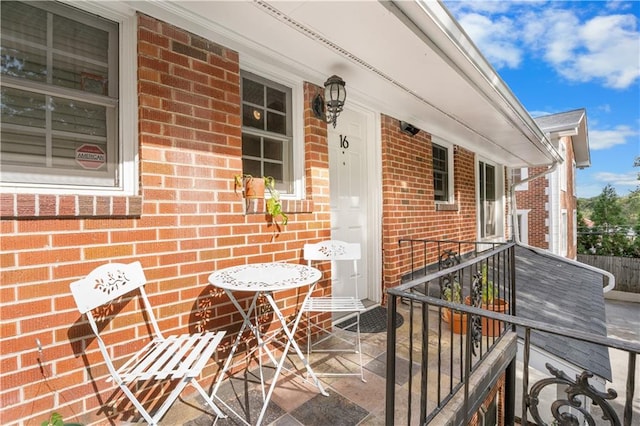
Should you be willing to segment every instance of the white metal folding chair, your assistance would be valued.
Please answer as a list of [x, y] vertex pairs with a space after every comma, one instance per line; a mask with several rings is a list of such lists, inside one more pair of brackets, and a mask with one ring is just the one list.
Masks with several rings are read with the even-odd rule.
[[[70, 284], [71, 291], [80, 312], [86, 316], [97, 341], [111, 376], [106, 381], [114, 380], [139, 411], [145, 421], [156, 426], [187, 384], [192, 384], [218, 417], [226, 417], [215, 404], [212, 399], [196, 381], [201, 372], [218, 347], [225, 333], [224, 331], [177, 335], [164, 337], [161, 333], [144, 288], [146, 280], [140, 261], [129, 264], [112, 263], [99, 266], [84, 278]], [[126, 348], [120, 341], [116, 351], [106, 345], [100, 331], [105, 328], [103, 322], [112, 320], [116, 313], [109, 309], [113, 302], [125, 295], [139, 299], [135, 309], [147, 318], [151, 325], [149, 335], [150, 341], [141, 349], [122, 358], [112, 360], [111, 355]], [[154, 385], [160, 381], [175, 381], [175, 386], [158, 410], [152, 415], [143, 406], [139, 399], [134, 395], [133, 390], [139, 391], [140, 385]], [[113, 333], [113, 329], [107, 328], [108, 333]], [[113, 363], [122, 364], [118, 369]]]
[[[352, 275], [348, 278], [354, 287], [354, 297], [309, 297], [302, 308], [307, 314], [307, 356], [312, 352], [353, 352], [359, 354], [359, 372], [315, 372], [319, 376], [360, 376], [361, 380], [365, 383], [360, 336], [360, 314], [366, 310], [358, 294], [358, 271], [357, 267], [358, 261], [361, 257], [361, 248], [359, 243], [348, 243], [336, 240], [330, 240], [312, 244], [304, 244], [304, 257], [311, 267], [312, 262], [327, 261], [332, 261], [332, 270], [335, 270], [333, 262], [350, 262], [352, 266]], [[332, 329], [328, 329], [318, 324], [312, 324], [310, 317], [311, 312], [320, 313], [333, 313], [354, 314], [356, 330], [354, 340], [350, 341], [345, 338], [348, 332], [340, 331], [340, 335]], [[321, 344], [331, 338], [336, 338], [353, 346], [348, 348], [331, 346], [332, 347], [318, 348]], [[324, 335], [315, 342], [311, 342], [312, 330], [320, 330]]]

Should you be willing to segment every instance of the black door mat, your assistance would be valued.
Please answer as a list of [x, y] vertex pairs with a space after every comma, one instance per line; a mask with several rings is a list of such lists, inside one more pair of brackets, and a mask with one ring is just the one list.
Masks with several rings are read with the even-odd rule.
[[[385, 332], [387, 329], [387, 311], [386, 307], [378, 306], [365, 312], [360, 315], [360, 333], [374, 333]], [[336, 327], [349, 331], [356, 332], [356, 317], [353, 317], [335, 324]], [[403, 316], [397, 312], [395, 327], [398, 328], [403, 324], [404, 320]]]

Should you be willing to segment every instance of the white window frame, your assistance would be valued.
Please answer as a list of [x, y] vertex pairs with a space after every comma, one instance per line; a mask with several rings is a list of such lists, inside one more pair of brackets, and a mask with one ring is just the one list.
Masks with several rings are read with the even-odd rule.
[[528, 245], [528, 234], [529, 236], [528, 227], [528, 215], [531, 209], [518, 209], [516, 212], [516, 217], [515, 226], [521, 225], [518, 230], [518, 233], [521, 243]]
[[560, 253], [562, 256], [566, 256], [568, 251], [568, 213], [566, 209], [561, 209], [560, 222]]
[[[448, 196], [446, 200], [434, 200], [436, 204], [452, 204], [455, 202], [454, 195], [454, 150], [454, 146], [453, 144], [442, 139], [434, 136], [431, 143], [447, 150], [447, 194]], [[432, 166], [433, 168], [433, 161]]]
[[[476, 189], [477, 211], [477, 229], [478, 241], [504, 241], [504, 207], [505, 203], [504, 196], [504, 167], [477, 155], [476, 162]], [[480, 162], [494, 167], [495, 173], [495, 200], [496, 204], [495, 213], [495, 234], [482, 236], [482, 228], [484, 225], [481, 220], [482, 216], [480, 201]]]
[[118, 104], [115, 112], [118, 122], [116, 126], [116, 142], [119, 158], [115, 165], [117, 181], [116, 185], [107, 187], [88, 184], [75, 184], [27, 182], [19, 182], [11, 181], [11, 174], [2, 172], [2, 179], [0, 179], [0, 193], [34, 193], [57, 194], [98, 195], [137, 195], [139, 183], [137, 154], [138, 150], [137, 124], [138, 120], [137, 103], [137, 30], [135, 11], [127, 6], [117, 2], [85, 2], [61, 1], [68, 5], [112, 21], [119, 25], [118, 35], [119, 51], [111, 54], [118, 55], [119, 68], [117, 72], [119, 81]]
[[287, 87], [291, 89], [291, 111], [292, 147], [290, 159], [293, 163], [291, 166], [291, 174], [292, 192], [287, 192], [281, 191], [280, 195], [282, 199], [303, 199], [305, 195], [304, 174], [304, 123], [301, 117], [303, 117], [303, 104], [304, 90], [303, 83], [299, 77], [281, 68], [261, 61], [252, 57], [247, 56], [240, 58], [240, 69]]

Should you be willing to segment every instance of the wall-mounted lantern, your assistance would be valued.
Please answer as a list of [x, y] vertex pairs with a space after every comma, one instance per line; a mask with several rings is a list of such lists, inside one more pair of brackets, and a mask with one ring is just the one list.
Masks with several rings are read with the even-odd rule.
[[324, 100], [321, 94], [319, 94], [312, 100], [312, 109], [316, 117], [332, 124], [335, 129], [336, 126], [337, 118], [343, 109], [346, 98], [345, 82], [338, 75], [333, 75], [327, 79], [327, 80], [324, 84], [325, 89], [324, 94]]

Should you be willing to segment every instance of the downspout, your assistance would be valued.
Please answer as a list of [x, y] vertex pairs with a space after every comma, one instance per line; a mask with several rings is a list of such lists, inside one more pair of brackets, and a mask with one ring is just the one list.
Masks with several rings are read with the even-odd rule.
[[517, 210], [515, 188], [519, 185], [537, 179], [555, 171], [559, 165], [559, 161], [554, 161], [552, 165], [546, 170], [542, 172], [510, 185], [510, 192], [512, 208], [512, 229], [514, 238], [514, 242], [518, 245], [544, 255], [554, 257], [564, 262], [590, 270], [599, 274], [603, 275], [603, 293], [606, 293], [615, 288], [615, 277], [609, 272], [565, 257], [559, 256], [549, 251], [528, 245], [521, 242], [519, 228], [517, 225]]

